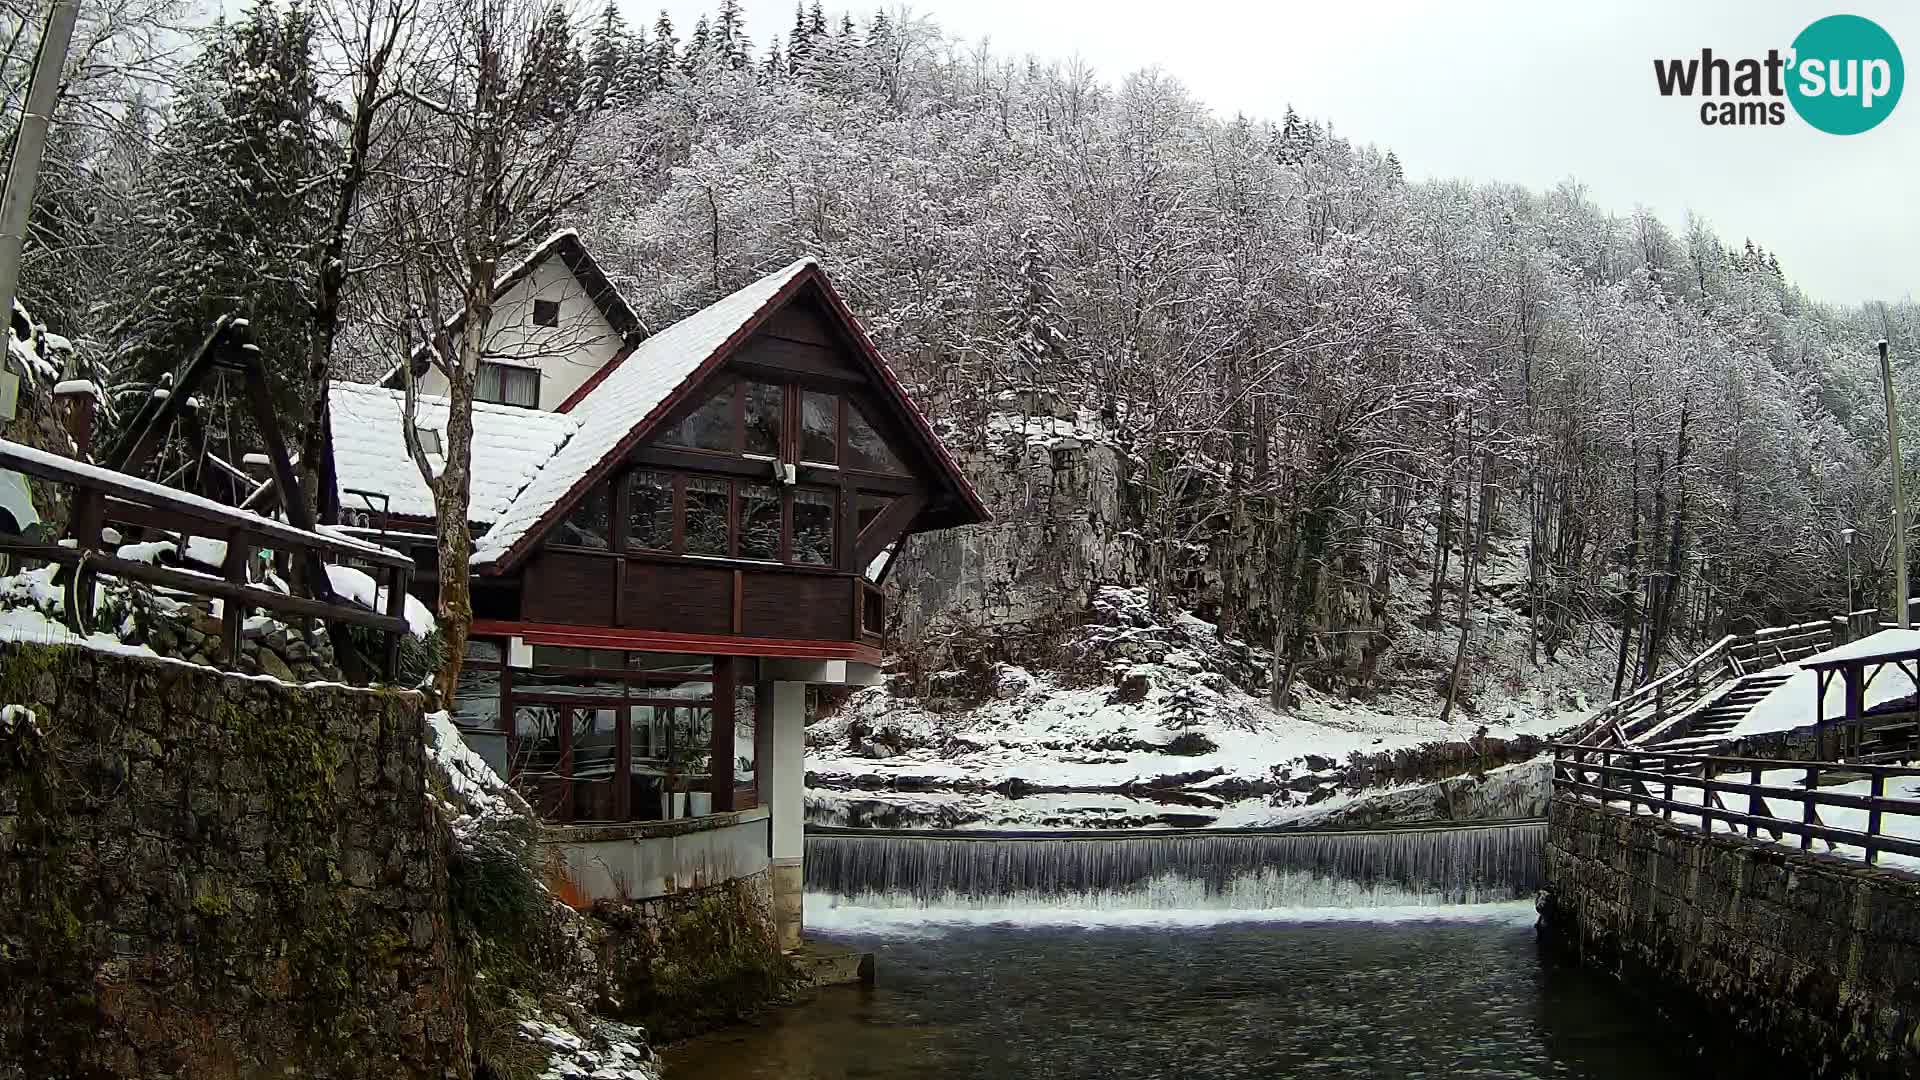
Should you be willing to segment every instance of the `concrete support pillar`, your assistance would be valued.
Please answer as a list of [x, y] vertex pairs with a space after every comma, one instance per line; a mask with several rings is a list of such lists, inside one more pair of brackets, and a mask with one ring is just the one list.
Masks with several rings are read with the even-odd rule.
[[804, 858], [804, 720], [806, 683], [773, 682], [770, 707], [761, 713], [772, 724], [768, 743], [773, 755], [764, 773], [770, 790], [764, 795], [771, 814], [772, 840], [771, 882], [774, 920], [782, 949], [798, 948], [803, 928]]

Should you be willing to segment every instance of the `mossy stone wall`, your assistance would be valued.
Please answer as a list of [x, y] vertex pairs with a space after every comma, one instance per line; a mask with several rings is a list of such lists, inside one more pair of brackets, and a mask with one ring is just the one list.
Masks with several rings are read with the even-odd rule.
[[778, 945], [773, 922], [768, 876], [766, 872], [639, 902], [600, 901], [591, 912], [606, 931], [600, 940], [600, 969], [606, 973], [602, 1007], [609, 1015], [643, 1025], [657, 1042], [671, 1042], [754, 1016], [794, 990], [798, 976]]
[[448, 836], [431, 809], [421, 701], [412, 693], [287, 685], [185, 665], [70, 648], [0, 642], [0, 736], [0, 1078], [457, 1077], [467, 1073], [465, 1016], [446, 923]]
[[1813, 1077], [1920, 1077], [1920, 876], [1721, 835], [1558, 795], [1552, 799], [1542, 912], [1547, 937], [1586, 966], [1617, 974], [1637, 995], [1661, 1005], [1671, 1020], [1726, 1046], [1758, 1048], [1792, 1061], [1790, 1075]]

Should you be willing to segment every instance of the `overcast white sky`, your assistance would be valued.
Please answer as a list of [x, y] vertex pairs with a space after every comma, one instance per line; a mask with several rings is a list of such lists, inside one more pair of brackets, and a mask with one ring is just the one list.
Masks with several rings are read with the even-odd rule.
[[[1765, 0], [1429, 3], [1389, 0], [1290, 3], [1183, 0], [1138, 4], [1109, 0], [921, 0], [910, 7], [969, 43], [987, 37], [998, 52], [1087, 60], [1109, 81], [1154, 64], [1181, 80], [1219, 113], [1278, 118], [1288, 103], [1357, 140], [1396, 150], [1409, 176], [1499, 179], [1541, 189], [1568, 177], [1583, 182], [1597, 202], [1620, 213], [1644, 203], [1678, 229], [1688, 209], [1703, 215], [1734, 246], [1749, 237], [1777, 253], [1789, 275], [1817, 299], [1846, 304], [1920, 294], [1920, 89], [1906, 93], [1891, 117], [1872, 131], [1851, 137], [1826, 136], [1791, 116], [1785, 127], [1713, 128], [1700, 125], [1695, 102], [1660, 98], [1653, 83], [1652, 59], [1696, 55], [1703, 45], [1734, 58], [1787, 48], [1801, 29], [1823, 15], [1844, 12], [1872, 17], [1901, 45], [1909, 68], [1920, 63], [1920, 5], [1867, 0], [1838, 6]], [[793, 0], [743, 0], [756, 49], [792, 25]], [[682, 37], [718, 0], [669, 0], [665, 5]], [[651, 24], [661, 0], [621, 0], [631, 18]], [[881, 4], [853, 4], [859, 18]]]

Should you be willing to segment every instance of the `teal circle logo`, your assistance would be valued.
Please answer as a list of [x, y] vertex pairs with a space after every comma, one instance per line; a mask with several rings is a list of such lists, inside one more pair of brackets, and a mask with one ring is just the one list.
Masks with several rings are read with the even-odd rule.
[[1883, 121], [1898, 103], [1905, 79], [1901, 53], [1890, 35], [1875, 22], [1857, 15], [1832, 15], [1808, 25], [1793, 42], [1794, 60], [1787, 90], [1793, 108], [1810, 125], [1829, 134], [1852, 135], [1868, 131]]

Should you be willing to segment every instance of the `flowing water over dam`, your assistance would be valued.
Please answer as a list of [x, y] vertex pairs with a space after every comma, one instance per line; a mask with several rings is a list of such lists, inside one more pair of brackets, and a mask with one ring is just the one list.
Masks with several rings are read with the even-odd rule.
[[1293, 833], [1246, 831], [1036, 834], [811, 832], [807, 839], [807, 921], [812, 935], [877, 954], [875, 986], [829, 988], [805, 1007], [777, 1011], [761, 1025], [719, 1032], [669, 1050], [667, 1080], [944, 1080], [1127, 1080], [1327, 1077], [1645, 1080], [1782, 1075], [1701, 1047], [1606, 977], [1550, 961], [1535, 939], [1532, 894], [1541, 881], [1542, 822], [1507, 823], [1396, 831]]
[[1168, 830], [1107, 833], [913, 833], [815, 829], [807, 835], [805, 871], [808, 891], [860, 907], [1229, 910], [1475, 904], [1530, 898], [1540, 885], [1545, 823], [1529, 821], [1397, 830], [1323, 832]]

